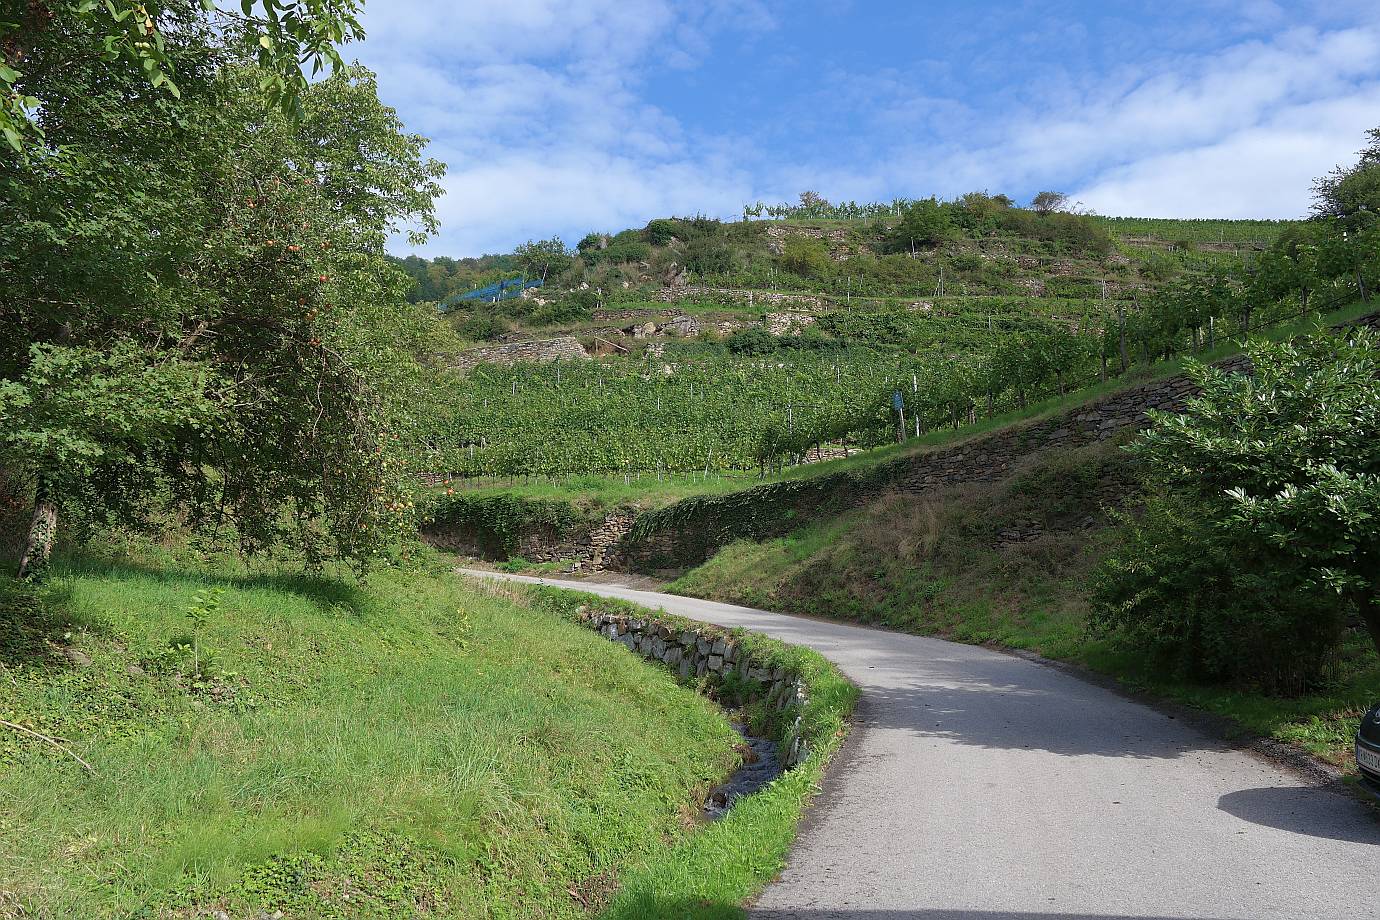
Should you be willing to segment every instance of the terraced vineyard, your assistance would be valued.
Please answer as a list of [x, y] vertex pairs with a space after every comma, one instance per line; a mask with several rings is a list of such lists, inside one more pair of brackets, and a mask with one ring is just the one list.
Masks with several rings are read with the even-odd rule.
[[428, 463], [462, 477], [620, 475], [772, 470], [821, 455], [823, 446], [863, 449], [1000, 415], [1176, 354], [1212, 348], [1222, 340], [1305, 314], [1355, 298], [1350, 279], [1309, 274], [1271, 246], [1293, 223], [1267, 221], [1200, 221], [1036, 215], [983, 195], [951, 203], [919, 202], [860, 208], [865, 217], [721, 223], [703, 218], [653, 221], [644, 229], [586, 236], [564, 270], [531, 298], [479, 306], [449, 317], [463, 335], [491, 335], [498, 328], [519, 339], [559, 333], [578, 339], [597, 360], [479, 367], [456, 381]]

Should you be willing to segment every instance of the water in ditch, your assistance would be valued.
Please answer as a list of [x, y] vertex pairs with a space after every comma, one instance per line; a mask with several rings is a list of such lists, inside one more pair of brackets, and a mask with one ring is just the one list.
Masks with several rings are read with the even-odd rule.
[[725, 783], [712, 790], [703, 809], [707, 819], [715, 820], [724, 816], [738, 798], [755, 793], [763, 788], [783, 772], [776, 744], [773, 740], [751, 735], [744, 724], [734, 722], [733, 726], [743, 738], [745, 747], [743, 764]]

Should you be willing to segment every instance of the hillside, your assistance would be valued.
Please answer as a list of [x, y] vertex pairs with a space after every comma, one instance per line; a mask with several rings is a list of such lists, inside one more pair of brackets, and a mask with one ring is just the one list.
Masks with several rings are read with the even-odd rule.
[[[734, 490], [722, 482], [706, 484], [695, 496], [648, 481], [645, 500], [626, 492], [591, 493], [538, 486], [455, 497], [438, 511], [452, 526], [477, 527], [476, 509], [506, 521], [515, 542], [492, 558], [563, 559], [537, 522], [567, 501], [582, 503], [595, 522], [617, 501], [638, 513], [607, 552], [612, 567], [671, 582], [674, 593], [1031, 651], [1111, 675], [1124, 683], [1228, 717], [1237, 730], [1297, 746], [1347, 769], [1355, 720], [1380, 692], [1380, 668], [1360, 621], [1352, 621], [1324, 679], [1284, 697], [1261, 687], [1196, 679], [1114, 639], [1089, 635], [1090, 579], [1108, 558], [1126, 545], [1120, 511], [1138, 509], [1144, 499], [1139, 469], [1123, 449], [1146, 422], [1146, 409], [1178, 409], [1195, 390], [1179, 362], [1166, 362], [1129, 386], [1103, 388], [1088, 402], [1072, 398], [965, 437], [961, 432], [795, 471], [765, 484]], [[1372, 304], [1359, 304], [1329, 317], [1345, 327], [1380, 323]], [[1303, 322], [1274, 331], [1280, 340], [1307, 334], [1317, 326]], [[1241, 370], [1245, 355], [1229, 357], [1220, 350], [1214, 356], [1224, 367]], [[580, 542], [578, 527], [562, 538]]]
[[[891, 211], [850, 218], [788, 214], [779, 220], [660, 219], [640, 229], [586, 236], [572, 254], [557, 240], [527, 244], [497, 268], [484, 259], [451, 277], [462, 287], [516, 271], [547, 283], [496, 303], [448, 299], [444, 315], [460, 336], [491, 340], [440, 358], [458, 370], [434, 433], [431, 470], [468, 484], [595, 477], [614, 480], [759, 476], [945, 429], [971, 426], [1186, 351], [1204, 349], [1300, 315], [1287, 289], [1263, 288], [1254, 265], [1296, 226], [1285, 222], [1120, 220], [1015, 208], [999, 196], [971, 195], [954, 202], [897, 202]], [[1318, 289], [1311, 303], [1323, 311], [1355, 297], [1343, 284]]]

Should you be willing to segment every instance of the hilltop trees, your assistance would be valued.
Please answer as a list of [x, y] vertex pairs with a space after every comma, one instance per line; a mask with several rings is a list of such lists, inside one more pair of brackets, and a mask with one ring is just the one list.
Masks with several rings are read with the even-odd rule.
[[948, 207], [934, 198], [918, 200], [904, 210], [900, 221], [889, 231], [888, 240], [895, 251], [912, 251], [918, 246], [936, 246], [952, 236], [952, 221]]
[[1044, 216], [1064, 210], [1068, 202], [1068, 196], [1062, 193], [1051, 191], [1041, 191], [1032, 198], [1030, 208], [1038, 214]]
[[44, 104], [35, 111], [28, 153], [0, 162], [0, 269], [7, 281], [0, 300], [0, 464], [31, 483], [35, 498], [26, 575], [43, 566], [61, 510], [134, 524], [175, 506], [191, 520], [228, 528], [248, 550], [289, 539], [313, 561], [335, 555], [363, 562], [377, 552], [398, 528], [406, 501], [394, 446], [413, 430], [424, 403], [423, 371], [411, 357], [427, 328], [425, 320], [399, 307], [407, 280], [385, 260], [383, 240], [400, 225], [429, 231], [439, 165], [421, 158], [423, 139], [404, 133], [394, 112], [379, 103], [372, 73], [353, 67], [296, 92], [287, 111], [275, 73], [196, 7], [174, 5], [160, 22], [162, 52], [177, 78], [177, 94], [102, 54], [102, 23], [58, 16], [33, 34], [19, 86]]
[[574, 261], [562, 240], [558, 236], [542, 241], [529, 241], [517, 247], [514, 255], [525, 276], [531, 278], [543, 278], [558, 275], [568, 270]]

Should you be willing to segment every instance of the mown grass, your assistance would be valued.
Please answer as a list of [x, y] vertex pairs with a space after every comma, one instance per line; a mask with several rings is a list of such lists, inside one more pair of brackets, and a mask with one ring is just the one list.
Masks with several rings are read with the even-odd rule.
[[892, 495], [834, 519], [816, 521], [785, 537], [760, 543], [737, 542], [672, 583], [667, 591], [767, 608], [855, 621], [973, 643], [1028, 650], [1111, 676], [1125, 685], [1229, 718], [1244, 732], [1288, 742], [1347, 769], [1358, 717], [1380, 697], [1380, 661], [1362, 630], [1349, 634], [1330, 677], [1301, 697], [1283, 698], [1248, 688], [1203, 685], [1110, 640], [1088, 634], [1089, 575], [1115, 544], [1116, 530], [1103, 505], [1135, 501], [1134, 471], [1115, 441], [1076, 450], [1038, 456], [1001, 483], [956, 487], [921, 495]]
[[[717, 707], [615, 646], [512, 595], [455, 578], [435, 564], [374, 575], [365, 583], [246, 570], [237, 563], [194, 563], [149, 549], [131, 558], [67, 557], [37, 593], [8, 581], [0, 592], [0, 717], [54, 737], [94, 767], [94, 776], [57, 748], [0, 727], [0, 917], [185, 917], [220, 908], [236, 919], [279, 910], [298, 917], [581, 917], [601, 909], [619, 888], [620, 873], [694, 844], [696, 804], [737, 763], [736, 736]], [[187, 609], [208, 588], [222, 589], [219, 608], [199, 631], [201, 673], [191, 671]]]

